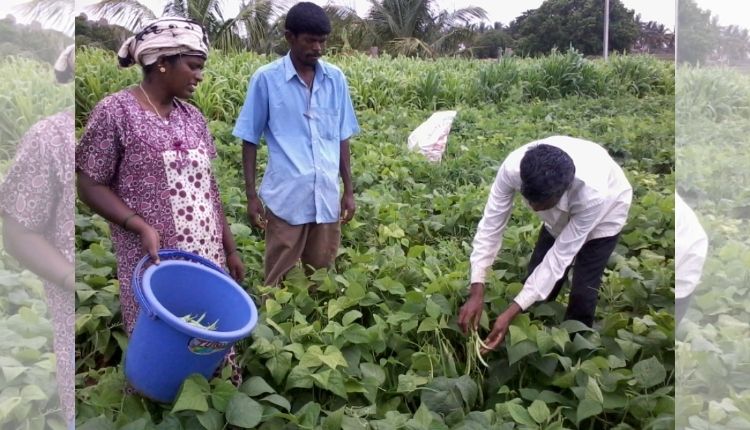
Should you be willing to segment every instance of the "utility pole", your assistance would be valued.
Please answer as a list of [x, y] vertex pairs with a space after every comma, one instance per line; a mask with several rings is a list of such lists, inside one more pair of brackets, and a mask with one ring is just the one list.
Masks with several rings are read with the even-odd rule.
[[604, 38], [603, 42], [604, 50], [604, 60], [607, 61], [608, 59], [609, 34], [609, 0], [605, 0], [604, 28]]

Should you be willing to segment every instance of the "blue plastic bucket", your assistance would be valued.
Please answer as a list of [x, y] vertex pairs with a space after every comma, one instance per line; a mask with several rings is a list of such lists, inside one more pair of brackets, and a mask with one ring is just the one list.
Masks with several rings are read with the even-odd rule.
[[[249, 295], [219, 267], [197, 255], [177, 250], [163, 250], [158, 252], [162, 263], [158, 265], [152, 265], [143, 271], [143, 267], [151, 260], [144, 256], [134, 271], [132, 282], [133, 290], [141, 308], [127, 350], [125, 360], [125, 376], [136, 391], [153, 400], [168, 403], [174, 401], [182, 382], [191, 374], [198, 373], [210, 379], [233, 344], [249, 335], [257, 323], [257, 310]], [[186, 315], [200, 316], [205, 313], [202, 324], [210, 324], [218, 320], [216, 330], [211, 330], [189, 324], [181, 318]]]

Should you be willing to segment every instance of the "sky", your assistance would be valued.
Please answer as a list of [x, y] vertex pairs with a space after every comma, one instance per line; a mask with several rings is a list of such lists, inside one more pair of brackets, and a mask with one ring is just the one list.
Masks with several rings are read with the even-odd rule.
[[[506, 25], [526, 10], [537, 8], [544, 0], [434, 0], [439, 7], [450, 11], [471, 5], [482, 7], [487, 11], [490, 23], [498, 21]], [[675, 13], [675, 0], [621, 0], [627, 7], [634, 10], [645, 21], [656, 21], [671, 29], [674, 29]], [[739, 2], [735, 0], [697, 0], [699, 7], [711, 10], [714, 15], [718, 16], [720, 25], [737, 25], [750, 29], [750, 14], [744, 12], [743, 2]], [[353, 8], [361, 15], [365, 14], [369, 7], [369, 0], [330, 0], [335, 4], [345, 5]], [[14, 7], [27, 0], [0, 0], [0, 18], [14, 11]], [[158, 15], [162, 10], [165, 0], [139, 0], [154, 10]], [[238, 10], [240, 1], [225, 0], [225, 15], [230, 16]], [[100, 0], [76, 0], [75, 13], [85, 12], [87, 7]], [[311, 0], [319, 4], [324, 4], [329, 0]]]

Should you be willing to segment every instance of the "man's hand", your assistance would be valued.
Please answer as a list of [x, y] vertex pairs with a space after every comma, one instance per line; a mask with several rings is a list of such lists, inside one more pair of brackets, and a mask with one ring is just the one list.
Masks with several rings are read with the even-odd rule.
[[245, 267], [243, 263], [239, 252], [235, 250], [231, 254], [227, 256], [227, 266], [230, 275], [237, 283], [241, 283], [244, 279], [245, 275]]
[[265, 209], [262, 202], [258, 196], [255, 196], [248, 199], [247, 210], [252, 226], [253, 225], [257, 228], [263, 230], [267, 227], [267, 220], [265, 216]]
[[459, 312], [458, 324], [464, 334], [468, 333], [470, 329], [476, 330], [478, 326], [484, 306], [483, 296], [484, 290], [484, 283], [475, 283], [471, 285], [471, 291], [469, 299], [466, 302], [461, 308]]
[[501, 344], [505, 337], [513, 320], [521, 311], [520, 306], [514, 302], [496, 319], [496, 320], [490, 333], [485, 340], [481, 353], [485, 354], [492, 350], [494, 350]]
[[352, 220], [354, 216], [356, 210], [356, 206], [354, 197], [353, 193], [349, 192], [345, 192], [341, 200], [341, 223], [345, 224]]

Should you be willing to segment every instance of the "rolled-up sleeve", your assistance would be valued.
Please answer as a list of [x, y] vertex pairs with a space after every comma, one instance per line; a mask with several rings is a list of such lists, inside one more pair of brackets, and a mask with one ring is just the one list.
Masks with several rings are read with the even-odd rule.
[[269, 97], [268, 86], [264, 73], [256, 72], [252, 77], [249, 83], [248, 88], [247, 95], [238, 117], [233, 131], [233, 135], [243, 140], [258, 145], [267, 125], [269, 114]]
[[342, 92], [344, 100], [342, 102], [342, 112], [341, 114], [339, 135], [342, 141], [350, 138], [359, 132], [360, 128], [356, 117], [347, 81], [345, 77], [342, 77], [343, 83], [343, 90]]
[[478, 225], [476, 234], [472, 243], [472, 253], [470, 258], [471, 270], [471, 283], [483, 283], [486, 278], [486, 272], [493, 262], [502, 244], [502, 236], [506, 227], [512, 211], [515, 192], [506, 167], [505, 162], [500, 168], [491, 189], [487, 203], [485, 207], [483, 216]]
[[555, 284], [564, 274], [565, 270], [573, 261], [575, 257], [586, 241], [589, 235], [605, 214], [605, 205], [603, 199], [592, 199], [587, 202], [587, 206], [578, 213], [573, 213], [570, 220], [561, 233], [556, 239], [551, 249], [547, 252], [542, 261], [527, 279], [522, 289], [514, 300], [524, 311], [537, 301], [545, 300], [551, 292]]

